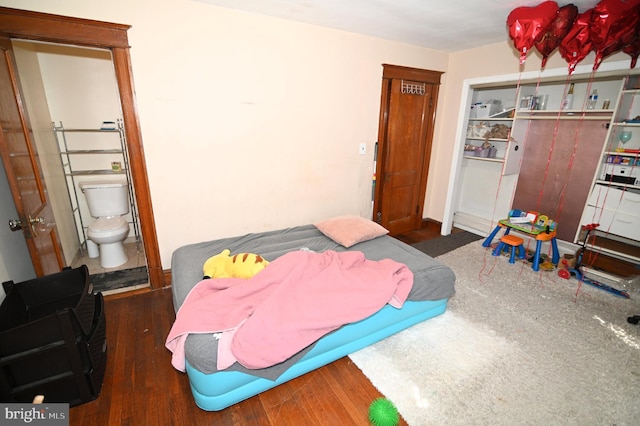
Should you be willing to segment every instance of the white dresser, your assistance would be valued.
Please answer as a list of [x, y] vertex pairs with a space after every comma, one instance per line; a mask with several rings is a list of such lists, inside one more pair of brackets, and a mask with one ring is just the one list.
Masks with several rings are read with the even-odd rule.
[[596, 184], [591, 193], [581, 221], [582, 224], [594, 223], [598, 223], [600, 231], [619, 236], [628, 239], [640, 241], [640, 191], [629, 189], [625, 190], [618, 187]]

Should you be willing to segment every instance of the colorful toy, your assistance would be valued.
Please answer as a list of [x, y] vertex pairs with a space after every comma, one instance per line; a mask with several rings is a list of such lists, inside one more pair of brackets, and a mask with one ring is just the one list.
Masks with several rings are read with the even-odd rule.
[[623, 290], [619, 290], [608, 285], [585, 276], [581, 269], [581, 264], [590, 233], [596, 229], [600, 224], [590, 224], [588, 225], [583, 225], [582, 228], [586, 233], [580, 249], [576, 255], [575, 266], [571, 267], [567, 258], [561, 260], [561, 264], [563, 265], [563, 269], [559, 269], [558, 274], [559, 278], [568, 279], [573, 275], [580, 281], [613, 294], [619, 297], [630, 298], [629, 292]]
[[548, 223], [549, 219], [546, 215], [542, 215], [538, 216], [535, 226], [542, 228], [546, 227]]
[[498, 256], [503, 250], [508, 251], [510, 250], [510, 258], [509, 263], [515, 263], [516, 252], [521, 260], [525, 258], [525, 254], [524, 241], [522, 238], [509, 234], [501, 237], [500, 242], [494, 250], [492, 254], [494, 256]]
[[[514, 209], [509, 212], [509, 217], [499, 221], [496, 227], [483, 242], [482, 246], [486, 248], [490, 247], [495, 236], [502, 230], [504, 230], [504, 235], [508, 235], [512, 229], [528, 235], [529, 236], [535, 238], [536, 247], [534, 253], [532, 261], [532, 269], [539, 272], [541, 265], [541, 261], [543, 257], [542, 250], [542, 242], [550, 242], [552, 250], [552, 257], [550, 265], [544, 265], [544, 269], [553, 269], [553, 265], [557, 265], [560, 257], [557, 245], [556, 234], [557, 224], [546, 216], [534, 211], [526, 211]], [[493, 254], [498, 255], [499, 251]]]
[[226, 249], [220, 253], [207, 259], [203, 266], [203, 279], [216, 278], [251, 278], [266, 267], [270, 263], [259, 255], [248, 253], [240, 253], [230, 257], [230, 250]]
[[369, 411], [369, 420], [372, 425], [377, 426], [396, 426], [399, 422], [399, 414], [397, 409], [393, 403], [389, 400], [381, 397], [376, 399], [370, 404]]

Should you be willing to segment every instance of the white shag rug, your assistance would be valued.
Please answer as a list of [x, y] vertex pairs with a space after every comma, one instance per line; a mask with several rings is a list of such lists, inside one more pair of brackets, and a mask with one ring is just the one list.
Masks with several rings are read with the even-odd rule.
[[437, 258], [453, 269], [456, 275], [456, 293], [450, 300], [447, 312], [355, 353], [350, 358], [382, 393], [395, 404], [408, 424], [417, 426], [442, 425], [637, 425], [640, 418], [640, 326], [627, 323], [627, 317], [640, 314], [640, 289], [631, 289], [631, 299], [624, 299], [571, 279], [565, 280], [558, 277], [556, 271], [535, 272], [525, 263], [509, 264], [506, 256], [495, 257], [477, 241]]

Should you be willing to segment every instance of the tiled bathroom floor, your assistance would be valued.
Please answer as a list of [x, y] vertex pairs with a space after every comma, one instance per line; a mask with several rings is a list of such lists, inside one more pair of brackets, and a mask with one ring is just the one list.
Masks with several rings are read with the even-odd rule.
[[[136, 268], [146, 266], [146, 260], [144, 252], [140, 244], [140, 251], [136, 242], [124, 243], [125, 251], [129, 260], [124, 264], [115, 268], [104, 268], [100, 265], [100, 261], [99, 257], [90, 259], [85, 249], [84, 256], [77, 255], [72, 263], [71, 267], [76, 268], [83, 264], [85, 264], [89, 270], [90, 275], [92, 275], [121, 270]], [[149, 286], [149, 284], [147, 283], [126, 288], [103, 292], [106, 295], [112, 293], [117, 293], [123, 291], [128, 291]]]

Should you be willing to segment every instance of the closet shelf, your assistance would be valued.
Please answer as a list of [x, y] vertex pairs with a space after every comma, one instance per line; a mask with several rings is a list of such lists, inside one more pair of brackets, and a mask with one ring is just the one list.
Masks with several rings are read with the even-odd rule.
[[611, 123], [615, 126], [626, 127], [640, 127], [640, 122], [626, 122], [622, 121], [624, 122], [617, 122]]
[[65, 173], [65, 176], [81, 176], [88, 175], [86, 176], [93, 175], [119, 175], [124, 174], [127, 172], [123, 169], [122, 171], [116, 171], [108, 170], [104, 169], [106, 170], [86, 170], [76, 171], [69, 173]]
[[62, 152], [60, 153], [63, 154], [122, 154], [124, 150], [118, 149], [102, 149], [98, 150], [70, 150]]
[[615, 151], [605, 151], [604, 155], [614, 156], [618, 156], [635, 157], [639, 155], [639, 153], [631, 152], [617, 151], [613, 150]]
[[54, 126], [55, 130], [62, 131], [62, 130], [67, 133], [77, 132], [88, 133], [119, 133], [122, 131], [119, 129], [92, 129], [86, 128], [88, 129], [70, 128], [72, 129], [59, 127], [56, 128], [54, 124]]
[[482, 137], [467, 137], [464, 139], [471, 140], [485, 141], [502, 142], [506, 142], [510, 141], [508, 139], [500, 138], [490, 138], [486, 139]]
[[485, 161], [490, 162], [499, 163], [503, 163], [505, 159], [501, 158], [496, 158], [480, 157], [473, 155], [463, 155], [463, 158], [473, 160]]
[[499, 122], [512, 121], [515, 119], [513, 118], [469, 118], [469, 121], [478, 122]]
[[598, 179], [594, 183], [609, 186], [614, 186], [623, 188], [628, 189], [636, 190], [640, 190], [640, 185], [624, 184], [625, 183], [614, 182], [607, 180]]
[[635, 263], [640, 263], [640, 257], [615, 249], [611, 249], [604, 247], [592, 244], [587, 244], [587, 249], [594, 252], [604, 254], [615, 257], [620, 258], [628, 262]]
[[590, 110], [586, 111], [578, 110], [569, 110], [565, 111], [555, 110], [541, 110], [539, 111], [519, 111], [516, 116], [517, 119], [528, 120], [586, 120], [607, 121], [611, 120], [611, 116], [613, 115], [613, 110]]

